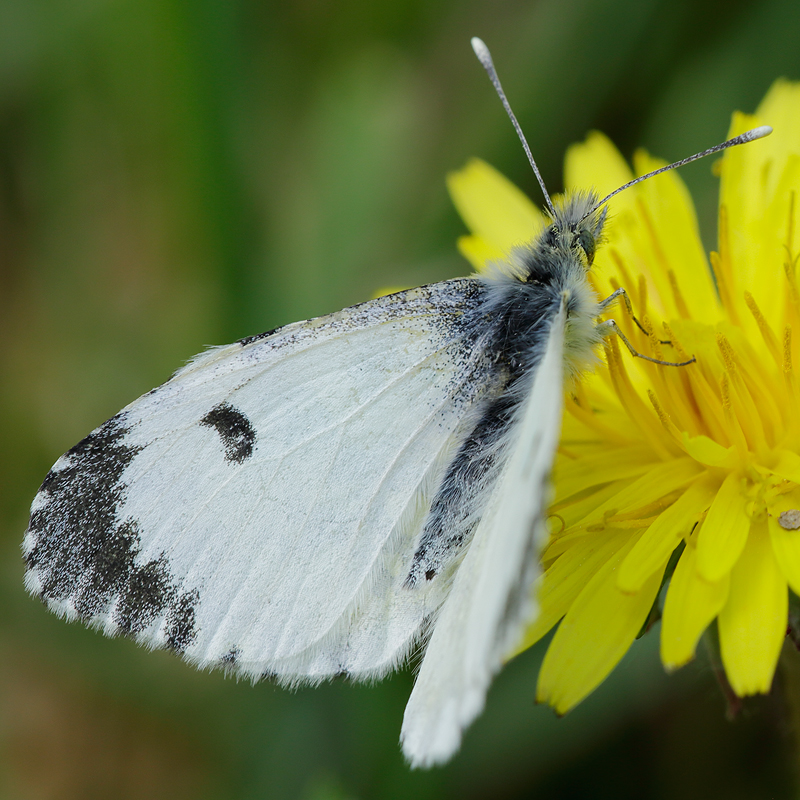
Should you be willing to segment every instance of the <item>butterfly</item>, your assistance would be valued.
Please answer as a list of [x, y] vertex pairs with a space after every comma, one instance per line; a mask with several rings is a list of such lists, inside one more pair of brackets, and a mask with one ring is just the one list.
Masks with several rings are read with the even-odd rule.
[[[537, 612], [533, 592], [545, 529], [551, 467], [558, 442], [565, 379], [588, 368], [603, 337], [615, 332], [613, 322], [598, 319], [621, 292], [600, 300], [586, 279], [604, 229], [607, 201], [590, 192], [572, 194], [554, 205], [543, 186], [551, 220], [536, 239], [511, 253], [508, 263], [481, 276], [451, 280], [397, 293], [206, 351], [99, 427], [55, 462], [35, 498], [23, 547], [27, 589], [68, 620], [79, 619], [109, 635], [124, 634], [149, 647], [171, 649], [199, 668], [217, 667], [252, 679], [268, 678], [287, 686], [314, 684], [336, 676], [365, 681], [383, 677], [418, 650], [423, 655], [401, 728], [402, 749], [413, 767], [445, 762], [457, 751], [465, 729], [482, 710], [489, 684]], [[539, 172], [500, 85], [485, 44], [472, 42], [519, 134], [537, 177]], [[763, 127], [664, 169], [767, 134]]]

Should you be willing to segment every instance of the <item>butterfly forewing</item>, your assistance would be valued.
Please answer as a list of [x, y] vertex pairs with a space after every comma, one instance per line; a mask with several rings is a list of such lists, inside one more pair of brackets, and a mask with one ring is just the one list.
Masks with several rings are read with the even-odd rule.
[[446, 594], [447, 580], [423, 581], [413, 588], [403, 585], [432, 497], [451, 457], [469, 430], [475, 413], [497, 387], [496, 367], [474, 322], [485, 292], [480, 282], [466, 278], [412, 290], [203, 354], [162, 386], [131, 404], [58, 461], [35, 499], [24, 548], [29, 567], [27, 585], [57, 611], [103, 628], [107, 633], [126, 632], [152, 646], [172, 647], [200, 665], [222, 665], [252, 676], [268, 674], [287, 682], [316, 680], [345, 671], [357, 677], [383, 674], [401, 659]]

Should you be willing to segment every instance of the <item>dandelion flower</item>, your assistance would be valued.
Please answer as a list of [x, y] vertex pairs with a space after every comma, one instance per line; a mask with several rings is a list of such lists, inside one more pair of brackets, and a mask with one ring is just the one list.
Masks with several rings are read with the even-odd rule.
[[[586, 697], [615, 667], [663, 600], [660, 648], [662, 662], [669, 671], [691, 661], [703, 632], [716, 620], [722, 663], [731, 688], [740, 697], [769, 691], [787, 628], [788, 591], [800, 594], [800, 301], [796, 271], [800, 242], [800, 85], [778, 80], [753, 116], [734, 114], [730, 137], [767, 122], [776, 129], [772, 137], [759, 143], [727, 150], [718, 165], [721, 179], [718, 250], [705, 256], [691, 199], [679, 176], [671, 171], [631, 188], [611, 200], [607, 237], [589, 277], [601, 298], [623, 285], [645, 332], [639, 330], [621, 306], [613, 310], [620, 327], [639, 352], [670, 361], [697, 360], [686, 367], [662, 366], [631, 358], [614, 337], [606, 340], [603, 364], [570, 389], [565, 405], [561, 444], [554, 469], [555, 497], [551, 509], [552, 532], [542, 556], [544, 573], [537, 590], [541, 614], [526, 634], [525, 648], [557, 626], [540, 671], [537, 696], [562, 714]], [[472, 234], [459, 240], [461, 252], [479, 269], [536, 235], [545, 218], [525, 196], [484, 162], [474, 161], [450, 177], [450, 191]], [[566, 188], [593, 188], [602, 196], [634, 177], [624, 160], [604, 136], [595, 132], [566, 155]], [[663, 165], [641, 151], [633, 160], [638, 175]]]

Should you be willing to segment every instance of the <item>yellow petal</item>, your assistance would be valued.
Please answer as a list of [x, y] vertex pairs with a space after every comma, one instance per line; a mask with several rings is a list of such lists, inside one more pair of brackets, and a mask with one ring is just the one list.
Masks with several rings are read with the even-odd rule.
[[[751, 291], [766, 319], [775, 319], [781, 307], [783, 274], [780, 268], [785, 258], [786, 230], [790, 204], [792, 200], [790, 189], [797, 186], [800, 175], [800, 148], [797, 143], [796, 128], [798, 117], [797, 99], [800, 95], [797, 85], [779, 81], [775, 84], [755, 116], [734, 114], [730, 132], [731, 137], [760, 124], [771, 124], [775, 130], [771, 136], [744, 146], [727, 150], [722, 160], [720, 202], [727, 214], [727, 241], [730, 251], [730, 275], [726, 277], [738, 288], [733, 297], [740, 298], [743, 290]], [[800, 224], [800, 204], [794, 202], [793, 222], [795, 232]], [[742, 320], [750, 325], [746, 314]]]
[[458, 248], [461, 253], [477, 271], [484, 271], [489, 264], [501, 264], [507, 260], [507, 254], [502, 250], [479, 236], [472, 235], [459, 237], [457, 244]]
[[471, 159], [464, 168], [448, 175], [447, 184], [454, 204], [465, 223], [472, 233], [477, 235], [502, 252], [509, 252], [513, 247], [527, 242], [536, 236], [544, 225], [544, 217], [526, 195], [494, 168], [479, 159]]
[[699, 474], [700, 468], [693, 460], [686, 458], [679, 458], [652, 466], [647, 473], [630, 483], [626, 487], [597, 507], [578, 523], [581, 527], [587, 527], [600, 522], [610, 516], [627, 513], [648, 505], [688, 484]]
[[[756, 115], [774, 128], [773, 133], [764, 141], [764, 146], [759, 152], [759, 159], [764, 162], [769, 161], [778, 164], [782, 163], [793, 155], [800, 155], [800, 144], [797, 137], [797, 132], [800, 128], [800, 83], [778, 78], [773, 84], [756, 111]], [[774, 173], [767, 177], [773, 187], [779, 178]]]
[[540, 671], [536, 700], [549, 703], [559, 713], [564, 713], [583, 699], [608, 675], [627, 651], [647, 617], [660, 585], [661, 575], [655, 574], [646, 582], [641, 591], [635, 594], [622, 593], [616, 586], [616, 570], [634, 543], [634, 539], [598, 569], [574, 602], [561, 623], [549, 647]]
[[693, 458], [704, 465], [726, 469], [732, 469], [737, 463], [739, 459], [734, 447], [724, 448], [712, 439], [704, 435], [690, 437], [685, 432], [682, 439], [685, 451]]
[[709, 506], [713, 499], [719, 482], [708, 476], [694, 482], [673, 504], [663, 511], [644, 533], [622, 563], [618, 578], [618, 587], [625, 592], [635, 592], [640, 590], [646, 580], [659, 568], [663, 569], [670, 555], [684, 536], [688, 536], [694, 523]]
[[537, 594], [539, 614], [527, 631], [523, 640], [515, 652], [520, 652], [532, 645], [553, 627], [567, 612], [571, 604], [595, 572], [615, 554], [630, 538], [630, 531], [610, 531], [609, 535], [601, 537], [588, 537], [578, 542], [556, 560], [540, 578]]
[[651, 448], [640, 446], [633, 446], [609, 452], [608, 448], [600, 452], [572, 460], [559, 459], [554, 470], [554, 477], [557, 489], [559, 502], [594, 486], [621, 479], [639, 476], [653, 467], [653, 454]]
[[[671, 171], [645, 181], [637, 187], [648, 232], [648, 243], [652, 248], [652, 260], [648, 258], [649, 275], [670, 316], [682, 316], [681, 310], [676, 303], [670, 281], [669, 272], [673, 273], [681, 293], [681, 299], [691, 317], [712, 324], [720, 315], [721, 311], [709, 266], [701, 240], [694, 206], [688, 190], [677, 172]], [[642, 175], [667, 165], [663, 160], [653, 158], [641, 151], [636, 154], [634, 162], [637, 175]]]
[[[800, 129], [800, 83], [779, 79], [772, 86], [757, 110], [756, 117], [773, 127], [773, 133], [763, 141], [763, 145], [757, 152], [759, 162], [756, 167], [763, 171], [765, 195], [772, 198], [771, 206], [762, 208], [763, 234], [767, 240], [767, 247], [773, 244], [770, 240], [774, 232], [781, 247], [786, 245], [786, 227], [789, 216], [790, 193], [794, 194], [794, 203], [792, 224], [795, 232], [794, 241], [789, 245], [796, 256], [799, 244], [798, 233], [800, 229], [800, 203], [797, 198], [798, 177], [800, 173], [800, 143], [796, 132]], [[768, 309], [761, 305], [762, 311], [768, 314]], [[780, 274], [780, 270], [774, 269], [775, 274]]]
[[764, 519], [753, 526], [742, 556], [731, 572], [729, 597], [719, 616], [719, 626], [721, 654], [727, 677], [734, 691], [740, 696], [769, 692], [776, 665], [787, 627], [788, 595], [786, 581], [780, 571], [772, 550]]
[[550, 510], [552, 514], [557, 515], [557, 521], [561, 521], [562, 529], [552, 536], [554, 540], [576, 524], [595, 508], [619, 492], [627, 482], [622, 479], [593, 490], [583, 496], [578, 500], [569, 500], [563, 503], [551, 505]]
[[[584, 142], [573, 144], [568, 148], [565, 160], [565, 189], [584, 191], [592, 188], [601, 198], [633, 179], [633, 175], [625, 160], [610, 140], [603, 134], [597, 131], [591, 131]], [[619, 213], [620, 207], [615, 205], [615, 212]], [[622, 192], [620, 199], [624, 201]]]
[[[770, 301], [765, 307], [760, 291], [752, 291], [762, 264], [759, 252], [760, 237], [759, 230], [765, 199], [763, 180], [763, 160], [754, 156], [764, 154], [767, 143], [765, 139], [739, 147], [730, 148], [725, 153], [720, 164], [720, 208], [724, 207], [727, 218], [727, 242], [721, 241], [721, 250], [726, 244], [730, 249], [732, 261], [728, 278], [733, 282], [735, 289], [733, 295], [739, 303], [743, 290], [749, 290], [754, 295], [761, 310], [769, 320], [774, 304]], [[728, 136], [735, 136], [761, 123], [756, 117], [735, 112]], [[771, 290], [775, 289], [775, 279], [770, 275]]]
[[747, 501], [744, 479], [736, 473], [731, 473], [724, 480], [711, 505], [698, 539], [697, 567], [701, 576], [710, 582], [716, 582], [729, 572], [744, 548], [751, 522], [750, 517], [746, 510]]
[[716, 583], [709, 582], [700, 577], [696, 568], [696, 549], [691, 542], [685, 549], [672, 576], [666, 597], [662, 620], [660, 646], [662, 663], [668, 670], [682, 666], [693, 658], [699, 639], [703, 632], [720, 611], [728, 597], [729, 579], [728, 574]]

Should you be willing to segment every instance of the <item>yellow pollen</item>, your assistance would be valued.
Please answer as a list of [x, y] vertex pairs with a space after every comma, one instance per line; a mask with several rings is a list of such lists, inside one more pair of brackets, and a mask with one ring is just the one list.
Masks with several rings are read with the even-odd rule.
[[724, 334], [718, 333], [716, 336], [716, 342], [724, 363], [726, 371], [733, 376], [736, 370], [732, 349], [727, 339]]
[[[661, 397], [660, 405], [670, 409], [669, 415], [678, 429], [685, 430], [692, 436], [705, 432], [702, 426], [701, 415], [693, 396], [691, 389], [691, 381], [687, 373], [690, 367], [683, 367], [677, 368], [668, 367], [651, 370], [655, 391], [652, 396]], [[668, 326], [664, 325], [666, 335], [668, 340], [672, 342], [679, 354], [678, 361], [687, 361], [688, 357], [683, 352], [682, 348], [673, 341]]]
[[675, 274], [673, 270], [668, 270], [667, 274], [669, 281], [670, 287], [672, 291], [675, 304], [680, 317], [684, 319], [689, 319], [690, 315], [684, 299], [680, 290]]
[[791, 349], [792, 337], [791, 335], [792, 331], [790, 326], [787, 326], [784, 331], [783, 344], [783, 356], [782, 365], [783, 371], [786, 376], [791, 376], [793, 370]]
[[755, 300], [750, 292], [746, 291], [744, 294], [745, 301], [758, 326], [763, 339], [777, 366], [781, 366], [781, 358], [780, 349], [777, 338], [758, 307]]
[[677, 445], [683, 449], [682, 436], [681, 432], [668, 416], [660, 404], [656, 395], [652, 390], [648, 390], [648, 397], [662, 425], [674, 440]]
[[665, 333], [665, 338], [669, 341], [676, 352], [678, 361], [688, 361], [690, 357], [686, 350], [682, 346], [675, 336], [667, 322], [661, 322]]
[[722, 402], [719, 394], [713, 387], [708, 376], [703, 370], [688, 368], [687, 372], [691, 383], [691, 395], [695, 401], [699, 410], [699, 419], [711, 438], [727, 447], [731, 442], [726, 428], [720, 416], [722, 409]]
[[731, 408], [731, 402], [729, 392], [729, 383], [727, 374], [723, 373], [720, 383], [720, 386], [723, 408], [726, 413], [730, 412]]
[[719, 228], [718, 232], [719, 244], [719, 253], [710, 253], [710, 260], [722, 304], [732, 322], [737, 326], [741, 324], [731, 292], [733, 283], [731, 279], [732, 269], [730, 252], [728, 215], [726, 206], [721, 203], [719, 211]]
[[[767, 445], [767, 435], [762, 423], [762, 418], [758, 404], [754, 401], [753, 392], [746, 379], [749, 371], [743, 366], [729, 340], [722, 334], [717, 334], [717, 343], [730, 379], [729, 396], [731, 407], [737, 420], [737, 425], [748, 443], [750, 448], [762, 455]], [[765, 398], [762, 405], [769, 405]], [[757, 393], [757, 387], [753, 387]]]
[[[630, 438], [620, 431], [616, 426], [612, 427], [604, 424], [594, 412], [586, 393], [586, 388], [583, 381], [578, 381], [573, 385], [570, 398], [572, 402], [565, 403], [565, 409], [577, 420], [591, 430], [595, 431], [601, 438], [615, 444], [625, 446], [630, 445]], [[563, 443], [559, 449], [564, 452]]]
[[720, 254], [712, 250], [709, 255], [712, 273], [715, 281], [722, 306], [730, 313], [732, 307], [730, 291], [721, 261]]
[[649, 525], [658, 515], [662, 510], [672, 504], [678, 495], [678, 493], [671, 493], [670, 495], [631, 511], [614, 515], [605, 520], [616, 528], [634, 522], [639, 523], [634, 527], [641, 527], [644, 525]]
[[656, 520], [657, 516], [645, 518], [637, 516], [629, 520], [625, 520], [618, 517], [613, 517], [608, 520], [608, 527], [623, 529], [639, 529], [646, 528]]
[[659, 338], [655, 335], [652, 324], [647, 317], [642, 323], [642, 324], [646, 331], [652, 354], [657, 360], [664, 360], [662, 348]]
[[[782, 367], [784, 379], [784, 383], [789, 393], [789, 403], [787, 403], [787, 407], [792, 410], [796, 408], [800, 397], [796, 380], [793, 369], [792, 348], [792, 329], [789, 325], [784, 328], [783, 345], [783, 356]], [[796, 415], [792, 414], [791, 418], [788, 421], [793, 428], [797, 426], [798, 421]]]
[[610, 376], [618, 397], [631, 419], [638, 427], [642, 434], [662, 459], [670, 459], [675, 455], [670, 440], [644, 404], [632, 385], [623, 364], [616, 338], [606, 339], [606, 353]]
[[728, 373], [723, 373], [720, 382], [720, 388], [725, 419], [730, 440], [741, 457], [745, 457], [749, 449], [745, 437], [733, 408], [731, 393], [731, 388]]

